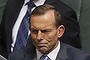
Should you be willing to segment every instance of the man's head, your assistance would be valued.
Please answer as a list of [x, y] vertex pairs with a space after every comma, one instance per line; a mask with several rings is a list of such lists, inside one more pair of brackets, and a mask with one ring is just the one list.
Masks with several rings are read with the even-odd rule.
[[58, 11], [56, 11], [54, 7], [50, 5], [44, 5], [36, 7], [34, 11], [32, 12], [30, 22], [30, 28], [32, 41], [35, 46], [41, 53], [46, 54], [50, 52], [57, 47], [59, 41], [58, 37], [59, 39], [63, 34], [65, 29], [61, 22], [61, 16]]

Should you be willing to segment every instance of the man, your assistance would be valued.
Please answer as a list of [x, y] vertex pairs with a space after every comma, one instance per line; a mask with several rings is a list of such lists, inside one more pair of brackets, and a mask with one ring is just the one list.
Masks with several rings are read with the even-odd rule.
[[[7, 56], [12, 50], [12, 53], [16, 42], [16, 40], [18, 33], [17, 35], [20, 25], [21, 25], [20, 22], [21, 22], [23, 18], [26, 13], [27, 9], [27, 4], [25, 4], [29, 1], [27, 0], [8, 0], [8, 1], [5, 8], [2, 19], [1, 28], [0, 27], [1, 31], [0, 29], [1, 33], [0, 46], [1, 51], [0, 49], [0, 55], [1, 54], [6, 53], [2, 56], [6, 56], [7, 58]], [[80, 29], [79, 31], [79, 25], [77, 20], [75, 10], [74, 12], [71, 8], [60, 1], [58, 0], [35, 0], [34, 2], [36, 6], [37, 6], [45, 4], [50, 4], [54, 6], [55, 6], [56, 9], [61, 13], [64, 25], [65, 25], [66, 29], [65, 31], [66, 31], [62, 38], [61, 39], [62, 41], [67, 43], [78, 48], [82, 47], [80, 46], [79, 33]], [[30, 40], [31, 39], [27, 40], [30, 41]], [[28, 45], [30, 44], [29, 42]], [[32, 9], [33, 11], [33, 8]]]
[[[36, 7], [34, 11], [32, 12], [30, 20], [30, 27], [31, 35], [30, 35], [32, 39], [32, 43], [34, 44], [35, 48], [34, 47], [31, 49], [22, 49], [14, 52], [9, 55], [9, 60], [90, 60], [90, 55], [83, 52], [78, 49], [71, 46], [63, 43], [61, 42], [60, 42], [59, 38], [61, 38], [64, 33], [65, 29], [64, 25], [62, 23], [61, 16], [57, 10], [55, 10], [55, 8], [53, 6], [49, 5], [44, 5]], [[31, 46], [32, 45], [28, 46], [31, 47]], [[31, 51], [32, 49], [32, 53]]]

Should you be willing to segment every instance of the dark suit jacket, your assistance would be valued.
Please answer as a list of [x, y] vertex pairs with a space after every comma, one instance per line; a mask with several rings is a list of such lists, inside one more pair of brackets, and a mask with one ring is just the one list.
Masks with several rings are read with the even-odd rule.
[[[62, 43], [61, 44], [60, 49], [57, 55], [56, 60], [90, 60], [90, 54], [87, 54], [78, 49], [66, 44]], [[37, 50], [33, 47], [34, 48], [30, 49], [31, 47], [27, 49], [21, 49], [10, 54], [9, 56], [9, 60], [36, 60], [36, 51], [34, 50]], [[34, 52], [31, 52], [32, 51]]]
[[[24, 0], [8, 0], [8, 1], [4, 10], [3, 17], [2, 16], [2, 21], [0, 29], [1, 29], [0, 32], [0, 37], [1, 35], [0, 42], [0, 54], [4, 54], [2, 55], [5, 56], [7, 57], [7, 56], [10, 52], [11, 45], [12, 41], [12, 30], [14, 25], [16, 21], [20, 11], [24, 2]], [[79, 25], [77, 20], [75, 10], [74, 12], [71, 8], [60, 1], [58, 0], [46, 0], [46, 2], [44, 3], [50, 4], [54, 6], [55, 6], [56, 9], [61, 13], [63, 21], [62, 21], [66, 28], [66, 29], [65, 33], [61, 39], [62, 41], [76, 47], [80, 48], [81, 47], [79, 38], [79, 34], [80, 30], [79, 29]]]

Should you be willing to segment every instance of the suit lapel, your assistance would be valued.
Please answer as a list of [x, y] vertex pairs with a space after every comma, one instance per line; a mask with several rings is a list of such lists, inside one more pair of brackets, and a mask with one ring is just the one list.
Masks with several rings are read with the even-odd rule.
[[[6, 20], [7, 23], [6, 23], [6, 27], [8, 27], [10, 31], [9, 32], [11, 33], [10, 37], [12, 42], [12, 29], [16, 21], [23, 4], [25, 2], [21, 0], [12, 0], [12, 1], [10, 1], [10, 3], [8, 3], [8, 5], [10, 7], [7, 12], [8, 17], [6, 17], [7, 19]], [[11, 5], [9, 5], [10, 4], [12, 3], [13, 5], [11, 6]], [[9, 17], [11, 17], [9, 18]], [[9, 12], [8, 11], [9, 11]], [[8, 19], [8, 20], [7, 20]]]
[[67, 55], [67, 50], [66, 46], [62, 43], [61, 43], [59, 52], [57, 56], [56, 60], [67, 60], [68, 56]]
[[[22, 6], [24, 1], [20, 0], [9, 0], [9, 2], [7, 2], [6, 6], [9, 8], [5, 8], [6, 10], [5, 9], [5, 14], [3, 18], [5, 19], [5, 27], [6, 29], [4, 30], [7, 30], [7, 42], [6, 40], [7, 44], [8, 50], [7, 48], [8, 52], [7, 53], [11, 52], [10, 51], [11, 46], [10, 48], [12, 40], [12, 29], [15, 23], [15, 21], [16, 21], [20, 10]], [[13, 5], [10, 5], [11, 4]]]
[[24, 0], [15, 0], [15, 4], [14, 2], [15, 6], [14, 4], [13, 10], [14, 12], [12, 13], [14, 13], [12, 17], [12, 22], [13, 20], [12, 24], [12, 28], [13, 27], [17, 19], [21, 9], [24, 3]]

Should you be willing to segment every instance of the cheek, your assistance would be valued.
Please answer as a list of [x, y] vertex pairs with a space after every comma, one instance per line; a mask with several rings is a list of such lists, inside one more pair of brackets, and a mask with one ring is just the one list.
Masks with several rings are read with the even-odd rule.
[[53, 34], [48, 35], [46, 40], [48, 41], [48, 48], [52, 49], [56, 47], [57, 41], [58, 43], [57, 33], [53, 33]]
[[52, 33], [47, 35], [46, 37], [49, 39], [46, 39], [52, 41], [57, 40], [57, 33], [52, 32]]
[[36, 35], [35, 34], [31, 34], [31, 37], [34, 41], [36, 39]]
[[57, 33], [53, 33], [48, 36], [51, 44], [55, 44], [58, 40], [58, 38]]
[[34, 43], [35, 45], [36, 35], [32, 34], [30, 35], [33, 43]]

